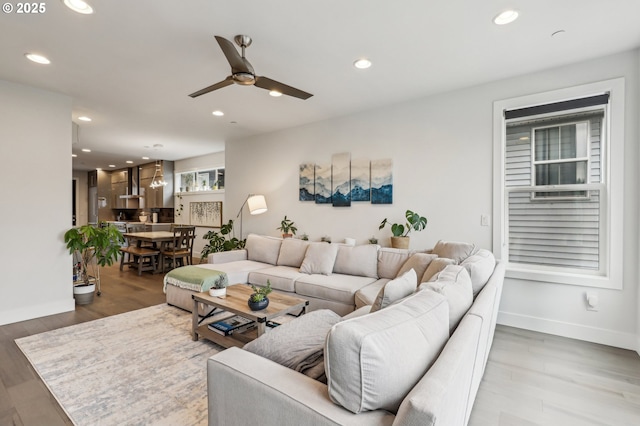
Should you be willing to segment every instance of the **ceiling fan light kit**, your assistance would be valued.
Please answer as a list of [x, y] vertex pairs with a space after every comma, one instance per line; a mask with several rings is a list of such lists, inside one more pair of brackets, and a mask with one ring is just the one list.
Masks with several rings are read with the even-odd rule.
[[189, 96], [194, 98], [230, 85], [234, 83], [241, 85], [252, 85], [269, 91], [272, 96], [278, 96], [283, 94], [305, 100], [314, 95], [303, 91], [263, 76], [256, 76], [252, 66], [245, 56], [245, 49], [251, 45], [252, 39], [246, 35], [235, 35], [234, 40], [242, 50], [240, 54], [231, 41], [219, 36], [215, 36], [219, 45], [231, 67], [231, 75], [219, 82], [191, 94]]

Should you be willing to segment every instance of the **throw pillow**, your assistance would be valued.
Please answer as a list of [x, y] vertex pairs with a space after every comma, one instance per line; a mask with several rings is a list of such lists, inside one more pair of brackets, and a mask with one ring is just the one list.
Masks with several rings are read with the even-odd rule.
[[302, 240], [290, 238], [285, 238], [282, 242], [277, 262], [277, 266], [287, 266], [299, 268], [303, 262], [309, 242]]
[[398, 272], [404, 263], [410, 256], [412, 252], [408, 250], [383, 247], [379, 249], [378, 256], [378, 274], [379, 278], [393, 279], [398, 276]]
[[439, 293], [446, 297], [449, 305], [449, 326], [450, 334], [453, 334], [457, 326], [471, 306], [473, 302], [473, 294], [471, 280], [467, 271], [463, 266], [457, 265], [449, 265], [445, 269], [434, 276], [431, 280], [420, 285], [420, 290], [428, 289]]
[[437, 258], [432, 261], [428, 266], [423, 275], [421, 279], [421, 282], [429, 281], [432, 277], [449, 265], [453, 265], [456, 263], [453, 259], [443, 258]]
[[325, 367], [329, 396], [333, 402], [354, 413], [380, 409], [396, 413], [400, 404], [435, 361], [449, 338], [448, 323], [448, 306], [445, 298], [440, 294], [423, 290], [383, 310], [359, 317], [342, 321], [334, 325], [328, 333], [325, 345]]
[[342, 320], [338, 314], [328, 309], [321, 309], [309, 313], [272, 329], [258, 338], [246, 344], [243, 349], [249, 351], [318, 380], [326, 382], [324, 370], [324, 345], [327, 334], [332, 326]]
[[416, 276], [416, 288], [422, 282], [417, 280], [422, 278], [427, 268], [432, 261], [438, 257], [437, 255], [433, 254], [419, 253], [415, 253], [405, 262], [398, 273], [398, 277], [411, 269], [415, 270]]
[[476, 252], [477, 250], [475, 244], [460, 242], [448, 242], [440, 240], [433, 249], [433, 253], [438, 255], [438, 257], [442, 257], [452, 259], [457, 263], [459, 263]]
[[474, 298], [480, 292], [493, 273], [496, 263], [495, 256], [489, 250], [481, 249], [473, 255], [464, 260], [460, 265], [465, 267], [470, 275], [473, 288], [473, 292]]
[[257, 235], [255, 234], [249, 234], [247, 238], [245, 247], [247, 251], [247, 259], [249, 260], [276, 265], [282, 241], [282, 239], [278, 238]]
[[315, 242], [309, 244], [303, 261], [300, 267], [300, 272], [308, 274], [316, 274], [331, 275], [332, 273], [338, 249], [338, 245], [321, 242]]
[[411, 269], [399, 277], [386, 283], [379, 292], [376, 299], [373, 304], [370, 312], [374, 312], [380, 310], [405, 297], [415, 292], [417, 279], [415, 271]]
[[343, 274], [368, 277], [378, 279], [377, 265], [378, 267], [377, 254], [379, 246], [372, 244], [364, 244], [366, 245], [352, 246], [339, 245], [338, 251], [333, 270], [333, 272]]

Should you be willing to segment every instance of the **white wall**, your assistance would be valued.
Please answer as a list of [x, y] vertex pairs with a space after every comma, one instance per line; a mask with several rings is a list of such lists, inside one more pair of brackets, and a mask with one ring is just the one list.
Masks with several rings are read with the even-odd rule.
[[0, 221], [3, 225], [3, 234], [0, 254], [3, 264], [0, 286], [0, 325], [73, 310], [71, 257], [67, 254], [63, 240], [63, 234], [71, 225], [71, 190], [72, 186], [71, 163], [71, 101], [68, 97], [0, 80], [0, 157], [3, 163], [0, 169], [0, 197], [2, 204], [0, 211]]
[[76, 225], [79, 226], [84, 225], [88, 223], [88, 175], [87, 171], [72, 171], [72, 176], [75, 181], [76, 179]]
[[[407, 208], [427, 216], [429, 223], [425, 231], [412, 234], [411, 248], [430, 248], [439, 239], [470, 241], [490, 250], [492, 246], [492, 228], [480, 226], [480, 215], [492, 213], [492, 109], [494, 101], [622, 76], [626, 77], [625, 182], [624, 290], [600, 290], [600, 312], [587, 312], [584, 306], [584, 287], [508, 280], [505, 284], [500, 320], [504, 323], [624, 347], [635, 348], [638, 340], [638, 205], [638, 129], [639, 79], [638, 50], [569, 66], [430, 97], [353, 115], [250, 138], [228, 142], [226, 148], [226, 200], [225, 217], [237, 210], [248, 193], [260, 193], [266, 196], [269, 212], [259, 216], [245, 216], [244, 231], [278, 235], [276, 228], [285, 214], [296, 222], [300, 233], [306, 231], [314, 241], [326, 234], [336, 241], [353, 236], [360, 244], [373, 235], [377, 236], [383, 245], [388, 245], [389, 228], [378, 232], [378, 225], [384, 217], [400, 222]], [[303, 162], [330, 163], [332, 153], [349, 152], [353, 158], [392, 158], [394, 163], [394, 204], [387, 206], [358, 203], [344, 209], [298, 201], [298, 165]]]
[[[205, 193], [195, 192], [185, 192], [181, 194], [182, 199], [176, 197], [175, 202], [174, 223], [189, 224], [189, 219], [190, 203], [202, 201], [219, 201], [223, 202], [223, 214], [225, 214], [225, 190], [220, 190]], [[174, 162], [174, 172], [177, 173], [225, 167], [225, 152], [220, 152], [211, 154], [179, 160]], [[199, 257], [202, 250], [206, 243], [203, 239], [204, 235], [211, 230], [217, 231], [219, 230], [214, 228], [196, 227], [196, 238], [194, 242], [194, 256]], [[183, 207], [182, 211], [178, 211], [181, 203]]]

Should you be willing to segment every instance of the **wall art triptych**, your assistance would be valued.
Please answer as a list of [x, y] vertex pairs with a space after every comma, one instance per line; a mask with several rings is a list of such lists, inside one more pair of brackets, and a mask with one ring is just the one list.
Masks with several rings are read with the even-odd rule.
[[331, 164], [319, 164], [309, 163], [301, 164], [299, 170], [299, 201], [313, 201], [317, 204], [331, 204], [336, 207], [348, 207], [353, 202], [370, 202], [374, 204], [392, 204], [393, 197], [392, 159], [375, 160], [351, 159], [350, 153], [339, 153], [332, 156]]

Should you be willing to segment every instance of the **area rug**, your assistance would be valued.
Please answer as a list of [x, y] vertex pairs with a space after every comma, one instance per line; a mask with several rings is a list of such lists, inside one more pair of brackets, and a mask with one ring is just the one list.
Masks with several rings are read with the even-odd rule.
[[15, 341], [75, 425], [207, 425], [207, 402], [206, 359], [224, 348], [207, 341], [194, 342], [191, 338], [191, 313], [163, 304], [19, 339]]

